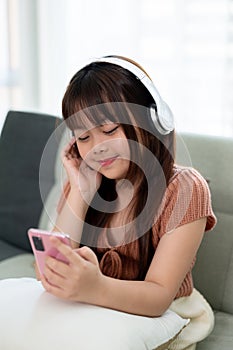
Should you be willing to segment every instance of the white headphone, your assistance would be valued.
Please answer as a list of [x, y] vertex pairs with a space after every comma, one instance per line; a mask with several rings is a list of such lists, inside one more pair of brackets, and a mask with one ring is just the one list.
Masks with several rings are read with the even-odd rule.
[[[149, 78], [139, 67], [132, 63], [124, 59], [113, 56], [106, 56], [95, 60], [98, 62], [103, 62], [115, 64], [122, 67], [126, 69], [135, 75], [143, 84], [151, 94], [156, 104], [152, 104], [150, 108], [150, 113], [151, 119], [153, 124], [160, 134], [165, 135], [169, 134], [170, 132], [174, 130], [174, 118], [172, 113], [168, 105], [162, 99], [156, 88], [153, 83]], [[156, 111], [155, 106], [156, 105], [157, 109], [157, 113]]]

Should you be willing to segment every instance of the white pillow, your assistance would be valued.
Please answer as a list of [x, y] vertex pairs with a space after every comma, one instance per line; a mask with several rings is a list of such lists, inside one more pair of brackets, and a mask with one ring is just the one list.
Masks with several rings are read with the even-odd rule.
[[182, 318], [172, 311], [168, 310], [163, 316], [155, 318], [145, 317], [133, 315], [109, 309], [91, 305], [61, 300], [44, 291], [43, 287], [40, 282], [32, 278], [13, 278], [0, 281], [0, 349], [9, 350], [50, 350], [54, 349], [59, 350], [142, 350], [154, 349], [167, 342], [178, 334], [181, 330], [189, 321]]

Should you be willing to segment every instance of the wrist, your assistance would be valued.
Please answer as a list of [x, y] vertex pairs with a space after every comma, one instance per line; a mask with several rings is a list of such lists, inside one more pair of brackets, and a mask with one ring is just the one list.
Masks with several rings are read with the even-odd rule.
[[80, 189], [75, 188], [71, 188], [69, 195], [70, 198], [75, 198], [81, 203], [85, 206], [89, 207], [89, 206], [95, 195], [96, 191], [83, 191]]
[[109, 280], [109, 277], [105, 275], [103, 275], [100, 271], [99, 281], [96, 286], [94, 294], [94, 304], [101, 306], [107, 306], [108, 302], [108, 298], [107, 294], [109, 286], [108, 284]]
[[80, 190], [71, 188], [67, 199], [68, 203], [72, 204], [75, 203], [77, 204], [77, 202], [80, 209], [83, 208], [84, 211], [88, 209], [89, 205], [80, 191]]

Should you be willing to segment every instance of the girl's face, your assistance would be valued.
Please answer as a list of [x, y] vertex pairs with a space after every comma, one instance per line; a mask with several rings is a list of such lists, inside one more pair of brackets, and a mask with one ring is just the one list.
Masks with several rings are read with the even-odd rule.
[[121, 125], [109, 121], [99, 126], [94, 127], [89, 130], [79, 129], [75, 130], [76, 143], [81, 157], [89, 166], [103, 175], [108, 178], [117, 180], [125, 178], [130, 165], [130, 151], [128, 142]]

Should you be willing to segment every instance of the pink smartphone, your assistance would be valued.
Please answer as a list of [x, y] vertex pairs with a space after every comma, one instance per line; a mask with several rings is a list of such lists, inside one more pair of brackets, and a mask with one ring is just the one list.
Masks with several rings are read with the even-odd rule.
[[31, 227], [28, 231], [28, 235], [30, 242], [35, 258], [38, 268], [41, 274], [44, 274], [45, 258], [46, 256], [50, 256], [55, 258], [66, 263], [68, 263], [68, 261], [65, 256], [58, 251], [52, 244], [50, 241], [50, 236], [55, 236], [59, 238], [62, 242], [70, 246], [70, 241], [69, 236], [63, 233], [57, 232], [51, 232], [43, 230], [32, 228]]

